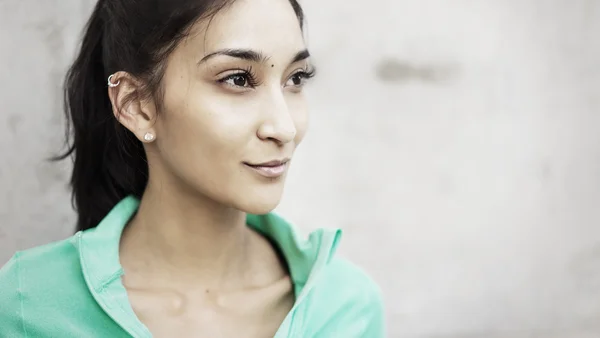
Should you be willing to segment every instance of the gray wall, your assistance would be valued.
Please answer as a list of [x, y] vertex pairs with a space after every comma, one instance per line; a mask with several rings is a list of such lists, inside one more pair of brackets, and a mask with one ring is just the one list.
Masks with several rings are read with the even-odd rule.
[[[346, 230], [341, 252], [366, 268], [381, 285], [385, 295], [392, 338], [477, 337], [496, 338], [545, 337], [600, 337], [600, 86], [600, 0], [374, 0], [369, 2], [340, 0], [305, 0], [309, 42], [321, 74], [312, 87], [312, 129], [298, 156], [280, 212], [307, 230], [319, 226], [339, 226]], [[60, 80], [77, 44], [78, 34], [92, 1], [58, 0], [4, 0], [0, 4], [0, 262], [6, 261], [14, 251], [65, 237], [72, 231], [74, 219], [67, 189], [68, 165], [49, 165], [42, 160], [60, 147], [63, 133], [60, 106]]]

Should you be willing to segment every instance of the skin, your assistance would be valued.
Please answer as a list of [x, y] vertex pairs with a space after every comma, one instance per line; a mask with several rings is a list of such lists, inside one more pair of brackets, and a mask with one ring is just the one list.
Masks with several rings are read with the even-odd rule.
[[[286, 174], [277, 178], [265, 178], [246, 165], [291, 158], [306, 133], [308, 119], [307, 108], [302, 88], [311, 67], [307, 58], [291, 62], [299, 55], [306, 57], [306, 47], [298, 20], [288, 0], [238, 0], [215, 16], [211, 22], [201, 21], [193, 27], [190, 35], [169, 56], [162, 84], [164, 95], [160, 112], [152, 99], [136, 100], [125, 106], [124, 97], [140, 90], [140, 83], [128, 73], [118, 71], [111, 81], [120, 85], [108, 90], [114, 111], [120, 122], [144, 142], [149, 164], [149, 181], [137, 214], [127, 226], [121, 239], [120, 258], [125, 274], [123, 280], [134, 312], [156, 337], [272, 337], [294, 303], [293, 287], [286, 268], [272, 244], [245, 224], [246, 213], [263, 214], [275, 208], [280, 201]], [[261, 54], [263, 60], [251, 61], [218, 53], [230, 49], [250, 50]], [[255, 80], [248, 79], [244, 72], [250, 68]], [[150, 142], [143, 139], [147, 132], [156, 137]]]

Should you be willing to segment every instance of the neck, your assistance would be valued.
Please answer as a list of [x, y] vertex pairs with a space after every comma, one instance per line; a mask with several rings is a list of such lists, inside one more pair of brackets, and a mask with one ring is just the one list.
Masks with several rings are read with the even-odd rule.
[[140, 204], [139, 210], [126, 229], [121, 242], [122, 257], [130, 263], [126, 271], [156, 281], [175, 278], [180, 281], [190, 280], [197, 285], [202, 285], [208, 288], [220, 288], [235, 287], [232, 282], [239, 282], [248, 266], [249, 254], [253, 236], [258, 236], [246, 226], [246, 216], [244, 212], [223, 205], [199, 195], [184, 195], [180, 189], [168, 189], [163, 185], [157, 187], [149, 183]]

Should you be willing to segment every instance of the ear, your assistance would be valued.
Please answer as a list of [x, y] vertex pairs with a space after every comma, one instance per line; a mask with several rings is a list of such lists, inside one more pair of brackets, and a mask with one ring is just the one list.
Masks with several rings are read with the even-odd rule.
[[111, 102], [113, 113], [119, 122], [134, 134], [141, 141], [147, 143], [154, 141], [156, 137], [156, 133], [154, 129], [154, 124], [156, 120], [156, 107], [155, 102], [151, 99], [147, 99], [141, 93], [141, 83], [129, 73], [120, 71], [113, 74], [109, 79], [108, 94]]

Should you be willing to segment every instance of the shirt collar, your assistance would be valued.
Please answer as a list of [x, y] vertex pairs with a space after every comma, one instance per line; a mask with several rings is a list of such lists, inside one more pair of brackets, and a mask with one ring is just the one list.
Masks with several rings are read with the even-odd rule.
[[[269, 237], [281, 250], [288, 264], [293, 282], [296, 287], [297, 295], [331, 259], [335, 252], [341, 237], [341, 229], [320, 229], [313, 232], [306, 238], [301, 238], [299, 231], [291, 224], [275, 213], [270, 213], [263, 215], [247, 215], [247, 224], [265, 236]], [[89, 287], [97, 292], [105, 289], [112, 283], [116, 281], [120, 282], [120, 278], [123, 274], [123, 270], [119, 260], [119, 246], [121, 235], [125, 226], [139, 207], [139, 200], [130, 195], [118, 203], [96, 227], [77, 234], [75, 243], [79, 250], [83, 272]]]

